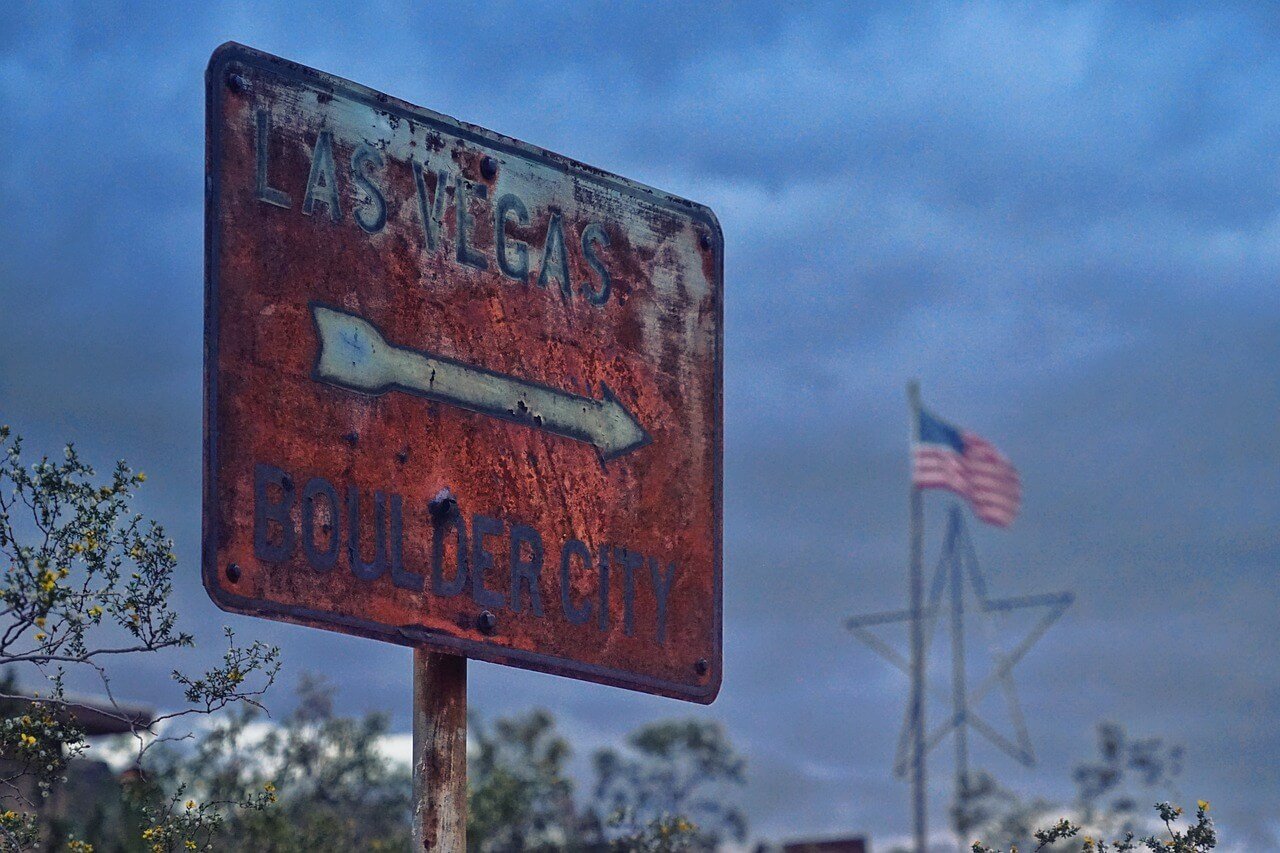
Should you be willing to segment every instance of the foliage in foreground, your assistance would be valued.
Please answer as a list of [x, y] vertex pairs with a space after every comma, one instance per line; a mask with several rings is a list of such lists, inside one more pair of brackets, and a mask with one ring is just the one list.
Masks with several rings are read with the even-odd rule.
[[[1129, 831], [1124, 836], [1109, 843], [1102, 839], [1081, 835], [1081, 828], [1067, 819], [1062, 819], [1052, 827], [1036, 831], [1034, 836], [1038, 846], [1033, 850], [1041, 851], [1056, 843], [1079, 837], [1080, 853], [1124, 853], [1144, 848], [1152, 853], [1204, 853], [1216, 847], [1217, 837], [1212, 818], [1208, 817], [1209, 804], [1201, 799], [1197, 806], [1195, 822], [1183, 827], [1176, 825], [1184, 811], [1166, 802], [1156, 804], [1155, 808], [1164, 827], [1163, 834], [1154, 834], [1138, 839]], [[999, 851], [980, 842], [974, 842], [971, 849], [975, 853], [999, 853]], [[1009, 847], [1009, 853], [1018, 853], [1018, 846]]]
[[[106, 811], [115, 817], [108, 820], [78, 814], [75, 831], [99, 853], [142, 853], [187, 849], [250, 850], [277, 853], [354, 850], [403, 851], [410, 850], [410, 767], [384, 754], [387, 718], [376, 713], [355, 719], [334, 714], [330, 685], [303, 677], [297, 709], [279, 724], [267, 722], [253, 707], [218, 716], [191, 741], [165, 744], [147, 754], [144, 774], [130, 782]], [[633, 732], [624, 749], [601, 749], [596, 758], [611, 770], [578, 797], [568, 766], [571, 750], [551, 714], [541, 710], [488, 722], [473, 719], [470, 764], [468, 849], [477, 853], [516, 851], [569, 851], [579, 853], [696, 851], [713, 849], [724, 831], [715, 818], [726, 813], [723, 767], [733, 767], [740, 778], [741, 762], [717, 726], [708, 722], [656, 723]], [[663, 786], [673, 777], [683, 780], [681, 796], [673, 800]], [[248, 807], [210, 813], [210, 803], [241, 803]]]
[[[29, 466], [22, 458], [22, 440], [0, 425], [0, 667], [6, 675], [0, 694], [0, 755], [7, 760], [0, 781], [0, 850], [24, 850], [43, 844], [84, 844], [61, 838], [37, 816], [43, 804], [66, 780], [67, 764], [85, 749], [84, 734], [76, 722], [77, 703], [66, 694], [67, 679], [85, 675], [97, 682], [113, 708], [107, 713], [131, 731], [138, 761], [155, 743], [180, 738], [181, 718], [211, 714], [237, 706], [256, 706], [279, 670], [279, 650], [259, 643], [240, 646], [228, 628], [222, 662], [201, 675], [171, 673], [186, 707], [145, 720], [117, 704], [112, 696], [111, 671], [145, 656], [194, 645], [194, 637], [180, 629], [171, 601], [177, 557], [162, 527], [131, 511], [131, 501], [146, 477], [120, 462], [104, 480], [67, 444], [59, 461], [43, 457]], [[242, 802], [216, 801], [183, 807], [178, 800], [142, 813], [149, 850], [206, 849], [212, 832], [228, 807], [259, 808], [257, 798]], [[29, 695], [15, 688], [17, 683], [39, 686]], [[162, 728], [168, 734], [156, 740], [148, 734]]]

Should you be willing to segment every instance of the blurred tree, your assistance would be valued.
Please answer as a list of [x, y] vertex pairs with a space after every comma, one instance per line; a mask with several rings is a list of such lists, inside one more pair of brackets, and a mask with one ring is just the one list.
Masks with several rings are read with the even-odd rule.
[[1150, 791], [1171, 788], [1182, 769], [1183, 751], [1182, 746], [1166, 744], [1162, 738], [1133, 739], [1120, 724], [1105, 722], [1097, 726], [1098, 760], [1077, 765], [1072, 775], [1078, 791], [1078, 801], [1083, 810], [1082, 820], [1091, 822], [1103, 816], [1123, 822], [1131, 821], [1139, 812], [1139, 800], [1145, 809], [1150, 796], [1137, 797], [1134, 782], [1146, 793]]
[[568, 742], [556, 732], [554, 717], [545, 710], [536, 710], [522, 716], [496, 720], [490, 727], [473, 714], [470, 723], [473, 751], [468, 763], [469, 787], [468, 848], [479, 853], [494, 851], [576, 850], [586, 843], [574, 808], [572, 783], [564, 770], [571, 753]]
[[627, 738], [627, 750], [600, 749], [593, 758], [596, 775], [593, 804], [598, 814], [608, 815], [605, 834], [616, 840], [632, 839], [635, 844], [646, 838], [665, 844], [663, 832], [674, 836], [688, 849], [713, 850], [724, 840], [744, 841], [746, 836], [746, 819], [742, 812], [725, 801], [726, 787], [745, 784], [745, 760], [735, 752], [720, 724], [697, 720], [659, 722], [647, 725]]

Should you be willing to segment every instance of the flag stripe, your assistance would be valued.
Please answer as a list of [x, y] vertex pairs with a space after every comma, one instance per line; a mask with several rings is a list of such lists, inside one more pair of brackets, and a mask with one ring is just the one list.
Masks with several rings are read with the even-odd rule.
[[919, 460], [915, 469], [918, 475], [954, 475], [966, 479], [979, 489], [994, 491], [1005, 491], [1021, 494], [1021, 482], [1015, 478], [995, 477], [967, 472], [963, 468], [947, 464], [941, 464], [927, 460]]
[[1021, 491], [1020, 484], [1015, 481], [1011, 482], [971, 476], [961, 469], [949, 466], [941, 466], [930, 463], [924, 463], [916, 466], [915, 475], [922, 478], [950, 478], [969, 485], [977, 491], [1001, 494], [1020, 495]]

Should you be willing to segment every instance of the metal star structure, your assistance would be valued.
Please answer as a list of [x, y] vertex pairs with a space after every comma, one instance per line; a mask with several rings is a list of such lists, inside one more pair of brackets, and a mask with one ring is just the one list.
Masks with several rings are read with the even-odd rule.
[[[925, 655], [927, 659], [940, 612], [944, 609], [943, 596], [949, 590], [952, 676], [951, 691], [952, 714], [926, 734], [923, 751], [927, 754], [954, 731], [957, 749], [957, 786], [965, 785], [968, 758], [967, 729], [973, 729], [1000, 750], [1028, 768], [1035, 764], [1035, 756], [1011, 671], [1071, 604], [1075, 597], [1069, 592], [991, 598], [959, 505], [951, 508], [943, 547], [920, 618], [923, 622]], [[965, 589], [966, 583], [976, 600], [993, 666], [992, 671], [971, 690], [967, 687], [964, 640]], [[845, 623], [852, 633], [910, 678], [912, 666], [907, 658], [871, 631], [874, 626], [912, 621], [912, 611], [908, 609], [852, 617]], [[1008, 653], [1002, 649], [997, 636], [996, 615], [1023, 609], [1040, 609], [1044, 611], [1026, 635]], [[976, 712], [977, 705], [998, 686], [1003, 691], [1014, 730], [1012, 738], [1005, 736]], [[905, 776], [914, 758], [911, 733], [914, 724], [909, 703], [899, 737], [894, 766], [896, 776]], [[934, 695], [944, 695], [930, 683]]]

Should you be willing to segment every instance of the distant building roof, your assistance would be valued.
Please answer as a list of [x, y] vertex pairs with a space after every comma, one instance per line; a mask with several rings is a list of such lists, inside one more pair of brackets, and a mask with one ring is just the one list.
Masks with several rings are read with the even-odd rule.
[[782, 849], [783, 853], [868, 853], [869, 849], [864, 837], [853, 837], [851, 838], [802, 841], [784, 843]]

